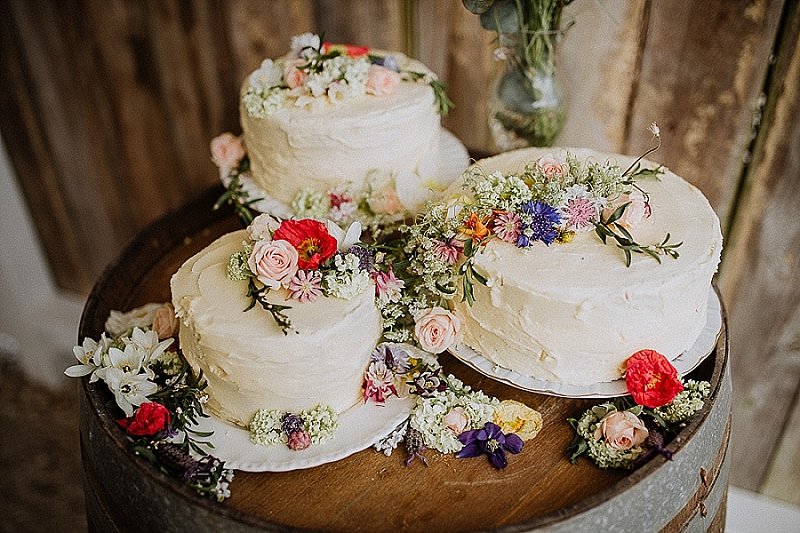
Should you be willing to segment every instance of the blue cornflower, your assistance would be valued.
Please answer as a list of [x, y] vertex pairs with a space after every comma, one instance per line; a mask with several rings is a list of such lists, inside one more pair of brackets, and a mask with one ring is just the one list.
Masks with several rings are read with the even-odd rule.
[[551, 244], [558, 236], [558, 226], [561, 222], [561, 217], [558, 211], [550, 205], [540, 201], [530, 201], [522, 206], [523, 212], [530, 216], [530, 222], [523, 225], [523, 234], [527, 236], [528, 242], [522, 245], [518, 241], [517, 246], [527, 246], [533, 241], [541, 241], [547, 245]]

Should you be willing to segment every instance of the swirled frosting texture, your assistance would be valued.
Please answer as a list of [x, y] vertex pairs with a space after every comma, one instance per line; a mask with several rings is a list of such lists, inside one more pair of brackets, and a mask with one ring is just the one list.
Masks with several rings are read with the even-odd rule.
[[[402, 81], [393, 94], [378, 96], [369, 95], [344, 101], [336, 105], [324, 103], [317, 109], [305, 107], [286, 107], [263, 118], [250, 117], [240, 98], [240, 119], [245, 143], [250, 159], [252, 177], [257, 184], [277, 200], [289, 204], [300, 190], [308, 188], [324, 192], [342, 183], [351, 183], [355, 194], [364, 191], [367, 174], [376, 169], [395, 172], [398, 180], [407, 179], [418, 182], [437, 173], [441, 128], [432, 88], [424, 82]], [[403, 57], [400, 65], [402, 69], [423, 73], [431, 72], [422, 63]], [[241, 95], [248, 89], [246, 80]]]
[[[475, 259], [477, 269], [489, 279], [489, 286], [475, 285], [475, 305], [455, 302], [454, 307], [465, 319], [465, 343], [500, 366], [537, 379], [577, 385], [611, 381], [620, 378], [622, 365], [635, 352], [649, 347], [673, 359], [692, 346], [704, 327], [711, 281], [719, 263], [722, 241], [719, 220], [701, 191], [668, 170], [659, 179], [643, 178], [636, 183], [649, 194], [654, 214], [631, 229], [640, 244], [660, 243], [669, 232], [672, 242], [682, 242], [678, 260], [663, 256], [661, 264], [646, 255], [634, 254], [631, 266], [626, 268], [622, 251], [612, 243], [604, 246], [594, 232], [578, 234], [572, 242], [547, 246], [539, 242], [526, 253], [511, 244], [494, 239]], [[487, 172], [498, 170], [509, 173], [523, 170], [526, 163], [560, 150], [524, 149], [477, 162]], [[580, 159], [615, 160], [624, 170], [635, 158], [576, 149], [567, 149]]]
[[286, 302], [282, 291], [273, 291], [268, 297], [269, 301], [293, 306], [287, 313], [298, 333], [283, 334], [270, 315], [259, 306], [244, 312], [250, 302], [246, 295], [246, 283], [228, 280], [227, 267], [230, 255], [240, 249], [245, 237], [244, 230], [222, 236], [184, 263], [171, 279], [173, 304], [181, 322], [179, 337], [183, 353], [195, 371], [201, 371], [208, 382], [208, 411], [238, 425], [246, 426], [256, 411], [262, 408], [296, 412], [321, 404], [331, 406], [338, 414], [353, 405], [360, 399], [364, 371], [381, 332], [381, 322], [372, 291], [368, 290], [351, 300], [323, 297], [308, 303]]

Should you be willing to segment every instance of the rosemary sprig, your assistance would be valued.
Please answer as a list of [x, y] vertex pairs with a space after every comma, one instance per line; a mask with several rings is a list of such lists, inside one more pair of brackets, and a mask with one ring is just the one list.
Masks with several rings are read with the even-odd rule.
[[291, 306], [270, 303], [266, 300], [266, 296], [269, 292], [270, 288], [265, 286], [259, 289], [251, 276], [248, 280], [248, 291], [246, 296], [251, 298], [251, 304], [243, 311], [248, 311], [254, 307], [258, 303], [272, 316], [276, 323], [281, 329], [284, 335], [288, 335], [289, 331], [294, 331], [289, 318], [283, 311], [291, 308]]
[[628, 202], [617, 208], [610, 216], [595, 223], [595, 230], [598, 236], [605, 245], [610, 238], [616, 241], [618, 247], [624, 251], [626, 267], [630, 266], [633, 253], [647, 254], [661, 264], [661, 256], [668, 256], [674, 259], [679, 257], [678, 249], [683, 243], [669, 243], [671, 236], [668, 232], [661, 244], [645, 245], [638, 244], [629, 231], [617, 222], [622, 217], [630, 202]]

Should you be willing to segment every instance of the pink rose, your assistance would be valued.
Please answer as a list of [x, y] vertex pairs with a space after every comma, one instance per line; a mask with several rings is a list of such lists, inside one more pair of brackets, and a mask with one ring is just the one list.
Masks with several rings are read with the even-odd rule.
[[367, 93], [379, 96], [393, 94], [400, 82], [400, 75], [394, 71], [378, 65], [371, 65], [368, 70], [366, 86]]
[[442, 421], [445, 426], [446, 427], [455, 433], [455, 435], [460, 435], [467, 427], [469, 423], [469, 418], [462, 407], [454, 407], [448, 414], [443, 417]]
[[422, 349], [428, 352], [436, 354], [441, 353], [462, 339], [462, 319], [453, 313], [438, 306], [431, 309], [424, 310], [415, 320], [415, 334]]
[[237, 166], [245, 154], [244, 146], [240, 138], [230, 133], [226, 132], [212, 139], [210, 145], [212, 156], [212, 160], [219, 169], [221, 173], [227, 176], [233, 168]]
[[305, 62], [302, 60], [297, 60], [292, 62], [287, 62], [285, 65], [283, 74], [286, 85], [291, 89], [293, 89], [302, 86], [307, 76], [306, 72], [296, 67]]
[[603, 418], [600, 423], [594, 434], [595, 439], [604, 439], [612, 447], [619, 450], [628, 450], [641, 444], [645, 441], [649, 433], [644, 424], [638, 417], [628, 411], [614, 411]]
[[385, 214], [392, 215], [398, 213], [404, 209], [394, 186], [390, 183], [384, 187], [371, 193], [367, 200], [367, 204], [372, 212], [378, 214]]
[[551, 155], [547, 155], [539, 159], [537, 164], [546, 177], [560, 177], [565, 175], [568, 171], [569, 167], [565, 162], [556, 158]]
[[625, 204], [628, 204], [621, 218], [615, 222], [629, 229], [640, 222], [645, 218], [649, 217], [651, 213], [651, 208], [645, 196], [641, 191], [635, 189], [631, 192], [622, 194], [613, 201], [610, 206], [605, 209], [603, 213], [604, 218], [610, 217], [616, 209]]
[[283, 286], [288, 286], [298, 269], [298, 252], [292, 244], [283, 240], [261, 241], [256, 243], [248, 260], [248, 267], [264, 285], [273, 289]]
[[166, 303], [155, 311], [153, 321], [152, 328], [157, 334], [159, 340], [174, 337], [178, 329], [178, 321], [173, 307], [171, 303]]

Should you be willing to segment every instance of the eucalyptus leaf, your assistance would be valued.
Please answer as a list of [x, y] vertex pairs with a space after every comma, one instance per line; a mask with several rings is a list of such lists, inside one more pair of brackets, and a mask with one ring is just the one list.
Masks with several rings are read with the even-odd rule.
[[464, 7], [474, 14], [480, 15], [486, 12], [491, 7], [495, 0], [462, 0]]

